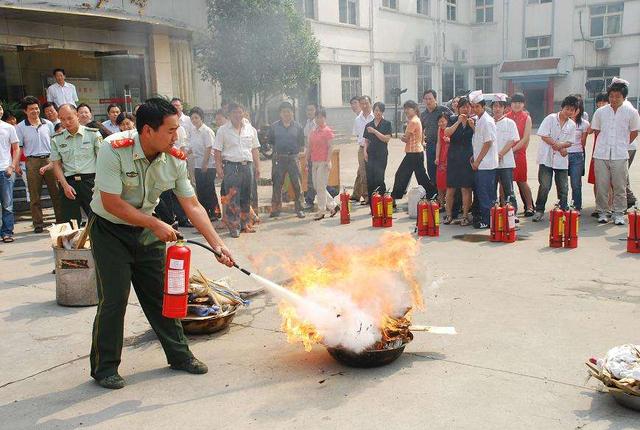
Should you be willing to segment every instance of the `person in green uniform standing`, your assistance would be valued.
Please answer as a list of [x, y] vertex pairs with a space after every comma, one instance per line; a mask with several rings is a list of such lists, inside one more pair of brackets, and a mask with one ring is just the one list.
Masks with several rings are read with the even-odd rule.
[[80, 125], [76, 106], [66, 104], [59, 108], [59, 118], [65, 130], [52, 136], [50, 161], [53, 165], [53, 171], [63, 192], [61, 198], [62, 222], [68, 222], [72, 219], [76, 219], [79, 226], [82, 220], [81, 207], [90, 219], [92, 213], [90, 208], [93, 192], [96, 169], [96, 162], [98, 151], [102, 142], [102, 137], [98, 129], [90, 128]]
[[186, 162], [170, 155], [179, 127], [178, 111], [167, 101], [160, 98], [148, 99], [138, 110], [136, 117], [136, 132], [124, 136], [116, 134], [107, 138], [98, 153], [94, 194], [91, 205], [94, 215], [90, 222], [90, 236], [96, 267], [99, 304], [94, 324], [91, 354], [91, 376], [103, 387], [113, 389], [123, 388], [126, 382], [118, 373], [123, 343], [124, 318], [131, 283], [135, 290], [144, 313], [160, 341], [171, 368], [202, 375], [208, 371], [207, 366], [195, 358], [190, 351], [179, 320], [166, 318], [161, 315], [166, 247], [165, 243], [176, 241], [176, 232], [171, 226], [151, 215], [162, 192], [172, 189], [188, 217], [211, 246], [223, 255], [217, 261], [228, 266], [233, 266], [233, 257], [214, 229], [205, 210], [198, 201], [188, 178]]

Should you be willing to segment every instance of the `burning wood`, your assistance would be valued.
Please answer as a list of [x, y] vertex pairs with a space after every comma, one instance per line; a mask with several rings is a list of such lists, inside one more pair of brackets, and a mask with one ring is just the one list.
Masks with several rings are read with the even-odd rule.
[[356, 353], [397, 348], [411, 340], [410, 323], [410, 309], [423, 307], [423, 302], [420, 285], [417, 281], [417, 266], [418, 242], [408, 234], [386, 233], [375, 246], [366, 248], [342, 247], [331, 244], [322, 249], [319, 255], [310, 255], [296, 262], [289, 263], [292, 280], [290, 290], [300, 295], [298, 303], [283, 301], [280, 305], [280, 312], [283, 319], [282, 327], [291, 343], [301, 341], [309, 352], [313, 345], [320, 343], [330, 348], [341, 348]]

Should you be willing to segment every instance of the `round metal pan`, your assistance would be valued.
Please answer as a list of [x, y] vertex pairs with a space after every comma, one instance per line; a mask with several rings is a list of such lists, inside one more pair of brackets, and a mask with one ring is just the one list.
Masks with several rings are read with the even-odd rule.
[[409, 340], [398, 347], [390, 349], [374, 350], [367, 350], [361, 353], [355, 353], [346, 349], [337, 347], [327, 347], [328, 353], [337, 361], [349, 367], [362, 368], [370, 368], [388, 365], [398, 359], [402, 354], [407, 344], [412, 340], [412, 335]]
[[182, 325], [185, 333], [197, 335], [200, 334], [212, 334], [224, 330], [230, 325], [236, 314], [237, 307], [222, 317], [213, 315], [213, 316], [202, 317], [190, 316], [181, 319]]

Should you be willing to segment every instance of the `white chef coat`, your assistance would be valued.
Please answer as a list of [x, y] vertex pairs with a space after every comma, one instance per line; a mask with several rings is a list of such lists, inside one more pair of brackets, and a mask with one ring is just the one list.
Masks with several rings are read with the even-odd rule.
[[615, 113], [610, 104], [600, 108], [595, 112], [591, 126], [593, 130], [599, 131], [594, 153], [592, 158], [606, 160], [621, 160], [628, 159], [628, 151], [633, 148], [629, 141], [631, 131], [640, 131], [640, 116], [630, 103], [624, 102]]
[[[538, 130], [538, 136], [543, 137], [550, 137], [559, 142], [573, 142], [576, 128], [576, 124], [572, 119], [568, 119], [563, 126], [561, 126], [558, 113], [551, 113], [543, 121]], [[564, 170], [568, 169], [568, 157], [561, 155], [559, 151], [554, 151], [552, 147], [544, 142], [540, 142], [538, 148], [537, 163], [555, 169]]]
[[[496, 126], [497, 136], [496, 146], [499, 154], [506, 145], [520, 140], [520, 136], [515, 122], [504, 115], [501, 119], [495, 122]], [[498, 168], [515, 168], [516, 166], [512, 148], [504, 155], [502, 160], [499, 164]]]
[[480, 163], [478, 170], [492, 170], [498, 168], [499, 164], [498, 149], [496, 144], [497, 138], [497, 133], [496, 124], [493, 118], [485, 112], [476, 122], [475, 130], [472, 139], [473, 155], [475, 161], [477, 159], [485, 143], [491, 142], [491, 145], [487, 153]]
[[568, 148], [568, 153], [582, 153], [584, 150], [581, 139], [583, 134], [588, 130], [590, 125], [589, 121], [588, 121], [583, 118], [581, 124], [579, 125], [576, 124], [576, 130], [573, 137], [572, 141], [572, 146]]

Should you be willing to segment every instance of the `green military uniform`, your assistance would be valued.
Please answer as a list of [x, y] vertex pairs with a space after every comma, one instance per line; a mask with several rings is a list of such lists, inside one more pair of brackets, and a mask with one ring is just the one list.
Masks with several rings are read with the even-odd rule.
[[76, 192], [76, 198], [72, 201], [61, 191], [61, 202], [62, 222], [68, 222], [72, 219], [76, 219], [79, 225], [82, 220], [81, 207], [89, 218], [91, 214], [90, 203], [92, 198], [96, 168], [96, 162], [98, 151], [102, 143], [102, 137], [97, 129], [85, 127], [80, 125], [76, 133], [72, 135], [69, 131], [65, 130], [52, 136], [50, 161], [61, 161], [63, 173], [69, 185], [73, 187]]
[[93, 337], [91, 355], [91, 376], [99, 380], [116, 374], [120, 361], [123, 339], [124, 319], [131, 282], [136, 291], [141, 307], [161, 343], [169, 363], [173, 365], [185, 362], [193, 357], [190, 351], [179, 320], [166, 318], [161, 316], [166, 245], [149, 230], [128, 224], [105, 210], [101, 198], [101, 192], [120, 195], [122, 199], [146, 214], [151, 215], [163, 191], [172, 190], [179, 197], [190, 197], [196, 195], [188, 179], [186, 162], [164, 153], [159, 154], [151, 163], [145, 156], [137, 133], [132, 131], [130, 135], [119, 134], [106, 139], [98, 155], [94, 196], [91, 205], [94, 215], [91, 221], [90, 236], [96, 266], [99, 303], [93, 329]]

